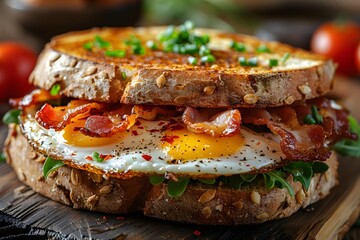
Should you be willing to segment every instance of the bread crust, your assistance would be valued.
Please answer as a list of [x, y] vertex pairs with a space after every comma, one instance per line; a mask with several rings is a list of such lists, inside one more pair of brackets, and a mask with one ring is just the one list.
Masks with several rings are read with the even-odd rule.
[[[253, 37], [237, 34], [223, 33], [219, 31], [203, 29], [197, 31], [210, 35], [215, 49], [213, 53], [216, 57], [216, 63], [212, 65], [207, 64], [194, 66], [187, 63], [188, 55], [147, 50], [146, 55], [134, 55], [130, 53], [124, 58], [107, 57], [101, 52], [92, 52], [84, 49], [83, 44], [92, 40], [96, 34], [111, 42], [114, 48], [127, 49], [126, 45], [117, 43], [128, 38], [134, 34], [144, 42], [150, 39], [156, 39], [156, 35], [165, 29], [160, 27], [150, 27], [148, 28], [112, 28], [94, 29], [86, 31], [69, 33], [55, 37], [46, 47], [39, 57], [38, 63], [30, 78], [30, 82], [35, 85], [48, 90], [56, 83], [61, 84], [61, 94], [70, 97], [105, 102], [119, 102], [129, 104], [141, 104], [170, 105], [214, 108], [219, 107], [269, 107], [290, 104], [295, 101], [314, 98], [323, 95], [332, 89], [335, 64], [330, 60], [315, 54], [283, 44], [272, 42], [263, 42]], [[239, 53], [230, 49], [229, 45], [232, 40], [244, 42], [254, 49], [261, 44], [266, 43], [275, 53], [266, 56], [279, 58], [286, 53], [290, 53], [292, 57], [298, 59], [298, 64], [292, 67], [281, 66], [274, 68], [264, 66], [252, 68], [248, 67], [241, 67], [237, 60], [239, 56], [252, 56], [256, 53]], [[122, 79], [122, 72], [126, 73], [127, 79]]]
[[211, 225], [233, 225], [259, 223], [274, 219], [284, 218], [289, 216], [301, 208], [315, 202], [329, 194], [331, 188], [337, 184], [337, 168], [338, 164], [335, 153], [328, 159], [329, 171], [323, 174], [317, 174], [313, 179], [309, 189], [306, 193], [299, 182], [293, 182], [290, 176], [288, 180], [295, 192], [295, 197], [291, 197], [286, 189], [277, 189], [267, 190], [263, 187], [237, 190], [209, 185], [201, 184], [193, 184], [189, 185], [183, 195], [177, 198], [168, 197], [166, 184], [151, 186], [147, 176], [135, 176], [129, 179], [110, 178], [105, 180], [102, 175], [71, 168], [65, 165], [54, 172], [45, 180], [42, 173], [42, 168], [45, 157], [41, 154], [35, 152], [21, 132], [18, 126], [10, 125], [9, 133], [4, 149], [7, 156], [7, 162], [11, 165], [21, 181], [28, 185], [35, 191], [53, 200], [70, 206], [74, 208], [116, 214], [120, 214], [138, 211], [143, 211], [145, 215], [166, 220]]

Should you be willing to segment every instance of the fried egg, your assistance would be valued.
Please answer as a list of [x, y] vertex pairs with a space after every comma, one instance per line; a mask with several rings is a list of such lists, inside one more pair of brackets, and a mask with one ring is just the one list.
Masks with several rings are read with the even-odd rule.
[[[217, 176], [224, 175], [231, 175], [250, 172], [274, 166], [280, 163], [285, 157], [280, 148], [279, 143], [274, 141], [243, 127], [240, 134], [230, 137], [221, 137], [217, 138], [202, 134], [196, 134], [188, 131], [179, 117], [167, 120], [151, 121], [138, 119], [137, 123], [128, 130], [110, 138], [93, 138], [73, 129], [84, 125], [84, 121], [75, 121], [61, 131], [42, 128], [33, 117], [27, 117], [23, 122], [23, 132], [31, 144], [47, 156], [60, 160], [71, 161], [71, 164], [90, 171], [94, 169], [99, 170], [103, 173], [110, 175], [130, 172], [152, 174], [161, 174], [170, 173], [195, 176], [213, 175]], [[92, 158], [94, 151], [107, 158], [101, 162], [94, 161]]]

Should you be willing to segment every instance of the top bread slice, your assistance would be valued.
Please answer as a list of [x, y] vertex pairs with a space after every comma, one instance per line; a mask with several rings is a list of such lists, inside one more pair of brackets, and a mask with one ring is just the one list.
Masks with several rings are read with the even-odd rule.
[[[187, 62], [190, 55], [164, 52], [160, 50], [153, 50], [145, 48], [145, 55], [135, 55], [124, 41], [134, 36], [141, 40], [144, 47], [148, 40], [157, 40], [158, 34], [164, 31], [166, 27], [149, 27], [145, 28], [98, 28], [85, 31], [72, 32], [54, 37], [47, 45], [39, 57], [37, 65], [30, 78], [30, 82], [36, 86], [49, 90], [57, 82], [61, 87], [61, 94], [69, 97], [113, 103], [168, 105], [214, 108], [219, 107], [271, 107], [291, 104], [295, 101], [314, 98], [325, 94], [331, 90], [336, 66], [331, 60], [309, 52], [276, 42], [265, 42], [250, 36], [207, 29], [195, 29], [196, 34], [206, 34], [210, 36], [209, 46], [217, 61], [211, 63], [191, 65]], [[127, 51], [126, 56], [121, 58], [105, 56], [104, 49], [87, 50], [83, 47], [85, 43], [94, 41], [96, 35], [111, 43], [111, 49], [122, 49]], [[240, 65], [237, 59], [241, 56], [248, 58], [257, 56], [259, 65], [255, 67], [245, 67]], [[246, 52], [238, 52], [230, 47], [233, 41], [244, 43], [246, 47]], [[257, 53], [256, 48], [265, 44], [271, 53]], [[279, 59], [279, 66], [269, 67], [269, 59]], [[280, 60], [286, 54], [290, 54], [285, 63]]]

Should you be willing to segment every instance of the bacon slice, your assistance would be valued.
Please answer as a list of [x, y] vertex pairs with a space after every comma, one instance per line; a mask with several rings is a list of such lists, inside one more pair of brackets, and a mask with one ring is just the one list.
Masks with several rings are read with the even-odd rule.
[[217, 114], [213, 116], [207, 121], [207, 117], [203, 115], [196, 109], [188, 106], [185, 110], [183, 114], [182, 119], [189, 131], [196, 133], [204, 133], [216, 137], [232, 136], [239, 133], [240, 131], [241, 117], [240, 113], [238, 109], [224, 111]]
[[[90, 103], [83, 104], [74, 108], [64, 107], [53, 107], [47, 103], [43, 105], [41, 109], [36, 113], [35, 118], [40, 125], [47, 129], [53, 129], [59, 131], [63, 129], [66, 125], [70, 123], [71, 119], [72, 119], [80, 115], [84, 117], [90, 116], [93, 111], [96, 110], [104, 109], [107, 107], [106, 104], [96, 103], [95, 101]], [[79, 105], [73, 102], [71, 104]], [[73, 101], [78, 101], [77, 99]]]

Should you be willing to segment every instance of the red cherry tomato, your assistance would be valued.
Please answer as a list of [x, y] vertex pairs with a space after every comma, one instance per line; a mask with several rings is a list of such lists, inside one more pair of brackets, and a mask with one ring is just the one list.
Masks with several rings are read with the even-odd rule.
[[27, 47], [22, 44], [13, 42], [0, 42], [0, 100], [6, 100], [11, 97], [13, 98], [22, 97], [34, 88], [28, 83], [28, 79], [30, 74], [34, 68], [36, 63], [37, 56], [34, 51]]
[[360, 26], [354, 22], [347, 21], [343, 22], [331, 22], [325, 23], [318, 28], [314, 33], [311, 42], [311, 50], [315, 52], [326, 56], [333, 59], [334, 61], [338, 63], [338, 72], [351, 76], [356, 75], [357, 72], [355, 60], [355, 54], [357, 46], [360, 40]]
[[356, 56], [356, 62], [359, 76], [360, 74], [360, 41], [357, 47]]

